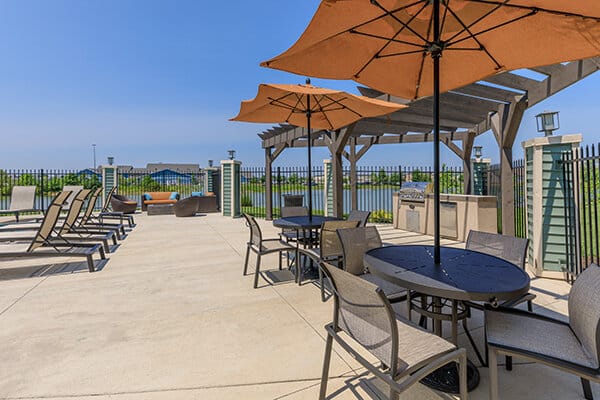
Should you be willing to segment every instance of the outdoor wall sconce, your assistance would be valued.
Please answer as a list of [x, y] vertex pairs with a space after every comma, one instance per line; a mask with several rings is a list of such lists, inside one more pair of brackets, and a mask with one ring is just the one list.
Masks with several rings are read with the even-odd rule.
[[233, 150], [228, 150], [229, 155], [229, 159], [232, 160], [235, 158], [235, 152], [237, 151]]
[[559, 123], [558, 112], [545, 111], [537, 115], [536, 114], [537, 130], [539, 132], [544, 132], [546, 136], [552, 136], [554, 130], [559, 129]]
[[108, 158], [107, 156], [108, 163], [109, 165], [113, 165], [114, 161], [114, 157], [109, 156]]
[[474, 155], [477, 160], [481, 159], [482, 155], [482, 146], [473, 146]]

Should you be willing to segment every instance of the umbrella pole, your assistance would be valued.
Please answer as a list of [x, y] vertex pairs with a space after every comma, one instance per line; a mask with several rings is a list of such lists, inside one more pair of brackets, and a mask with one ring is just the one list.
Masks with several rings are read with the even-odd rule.
[[433, 5], [433, 43], [431, 55], [433, 62], [433, 98], [434, 142], [434, 262], [439, 265], [441, 260], [440, 253], [440, 161], [440, 147], [439, 143], [440, 123], [440, 115], [439, 111], [440, 103], [440, 81], [439, 66], [442, 49], [440, 45], [440, 0], [434, 0]]
[[311, 169], [312, 165], [311, 154], [311, 121], [310, 98], [310, 94], [307, 98], [307, 110], [306, 114], [307, 118], [308, 143], [307, 150], [308, 148], [308, 183], [307, 181], [308, 187], [308, 202], [309, 220], [312, 220], [313, 211], [312, 206], [312, 176]]

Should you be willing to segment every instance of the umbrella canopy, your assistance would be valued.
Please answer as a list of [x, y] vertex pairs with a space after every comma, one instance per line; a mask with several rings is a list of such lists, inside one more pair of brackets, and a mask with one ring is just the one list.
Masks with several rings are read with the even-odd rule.
[[[281, 123], [285, 122], [293, 125], [307, 128], [308, 136], [312, 127], [327, 130], [334, 130], [351, 124], [363, 118], [385, 115], [406, 107], [405, 105], [378, 100], [341, 91], [311, 86], [309, 79], [305, 85], [279, 84], [260, 84], [257, 96], [253, 100], [243, 101], [238, 115], [230, 120], [260, 123]], [[309, 217], [312, 217], [312, 211], [311, 140], [308, 140], [308, 199]]]
[[482, 79], [499, 72], [597, 56], [600, 52], [600, 0], [439, 0], [439, 39], [434, 38], [434, 0], [324, 0], [304, 33], [292, 47], [280, 55], [260, 65], [310, 76], [334, 79], [351, 79], [384, 92], [409, 99], [433, 95], [433, 65], [428, 54], [443, 52], [440, 62], [441, 75], [440, 90], [447, 91]]
[[600, 55], [600, 2], [596, 0], [565, 1], [561, 0], [323, 0], [307, 29], [295, 44], [285, 52], [261, 65], [294, 73], [333, 79], [351, 79], [379, 90], [402, 97], [415, 99], [433, 94], [434, 144], [434, 261], [440, 264], [439, 145], [439, 92], [463, 86], [499, 72], [521, 68], [545, 65]]
[[328, 130], [334, 130], [348, 125], [362, 118], [385, 115], [406, 107], [402, 105], [356, 95], [341, 91], [317, 87], [308, 84], [304, 85], [282, 84], [260, 84], [257, 96], [252, 100], [243, 101], [238, 115], [230, 120], [261, 123], [281, 123], [285, 122], [295, 126], [308, 127], [307, 111], [310, 111], [310, 124], [312, 128]]

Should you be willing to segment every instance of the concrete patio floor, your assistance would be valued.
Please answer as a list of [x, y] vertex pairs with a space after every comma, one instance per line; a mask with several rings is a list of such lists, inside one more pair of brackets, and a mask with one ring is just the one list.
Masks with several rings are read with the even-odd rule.
[[[243, 259], [248, 232], [242, 219], [224, 218], [216, 213], [188, 218], [136, 215], [137, 226], [100, 271], [90, 274], [82, 263], [66, 259], [52, 265], [39, 260], [0, 261], [0, 399], [317, 399], [325, 338], [323, 326], [331, 320], [332, 301], [321, 302], [318, 286], [309, 283], [299, 286], [290, 282], [271, 285], [261, 279], [259, 289], [252, 289], [252, 275], [242, 276]], [[500, 393], [502, 399], [583, 399], [579, 378], [552, 369], [516, 359], [513, 372], [500, 369]], [[380, 399], [379, 386], [350, 356], [334, 345], [328, 393], [334, 399]], [[559, 281], [533, 279], [532, 291], [537, 294], [536, 311], [564, 316], [569, 285]], [[428, 243], [430, 238], [380, 225], [381, 236], [387, 243]], [[404, 399], [438, 399], [437, 395], [420, 384], [400, 397]], [[470, 394], [472, 399], [487, 399], [487, 368], [480, 368], [481, 385]], [[476, 314], [470, 324], [477, 341], [482, 344], [482, 315]], [[261, 221], [266, 238], [274, 236], [276, 231], [269, 222]], [[265, 258], [264, 269], [276, 268], [276, 256]], [[459, 340], [476, 360], [462, 333]], [[592, 384], [595, 395], [600, 396], [598, 385]]]

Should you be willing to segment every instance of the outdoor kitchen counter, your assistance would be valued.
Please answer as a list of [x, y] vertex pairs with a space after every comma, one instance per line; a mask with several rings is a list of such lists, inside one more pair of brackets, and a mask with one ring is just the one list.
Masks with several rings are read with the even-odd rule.
[[[474, 230], [497, 233], [497, 196], [486, 196], [451, 194], [440, 194], [441, 210], [440, 228], [442, 237], [460, 241], [465, 241], [470, 230]], [[402, 198], [401, 193], [393, 193], [393, 223], [395, 228], [426, 234], [433, 235], [434, 231], [433, 211], [434, 195], [430, 193], [424, 195], [424, 201]]]

